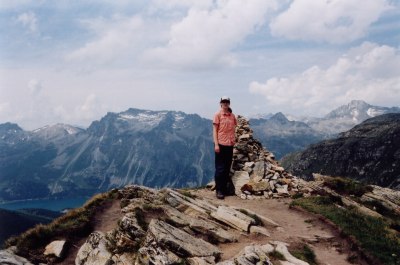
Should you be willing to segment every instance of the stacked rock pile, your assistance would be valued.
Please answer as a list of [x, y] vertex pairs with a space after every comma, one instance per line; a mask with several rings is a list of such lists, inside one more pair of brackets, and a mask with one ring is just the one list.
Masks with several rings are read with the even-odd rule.
[[237, 116], [238, 124], [236, 128], [236, 143], [234, 150], [233, 161], [231, 173], [236, 195], [244, 199], [271, 198], [276, 198], [288, 196], [297, 192], [299, 183], [297, 177], [293, 176], [280, 166], [272, 153], [263, 148], [261, 143], [257, 140], [253, 138], [253, 132], [247, 120], [241, 116]]

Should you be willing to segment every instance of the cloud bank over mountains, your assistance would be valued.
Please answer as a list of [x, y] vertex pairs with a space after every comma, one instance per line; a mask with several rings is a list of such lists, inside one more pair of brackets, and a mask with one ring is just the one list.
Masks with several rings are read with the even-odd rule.
[[178, 110], [195, 113], [208, 117], [218, 109], [218, 97], [227, 94], [231, 96], [234, 111], [245, 115], [254, 112], [289, 112], [301, 114], [322, 113], [353, 99], [360, 99], [376, 105], [393, 106], [400, 102], [399, 81], [400, 3], [389, 0], [341, 0], [319, 1], [238, 0], [104, 1], [17, 1], [3, 0], [0, 8], [1, 20], [0, 32], [4, 38], [0, 45], [0, 122], [13, 121], [30, 130], [51, 123], [62, 122], [85, 126], [90, 120], [102, 117], [108, 111], [116, 112], [130, 107]]
[[310, 115], [315, 114], [314, 109], [320, 109], [322, 113], [325, 113], [334, 107], [340, 105], [348, 99], [363, 99], [368, 102], [377, 102], [377, 104], [395, 106], [399, 104], [400, 94], [400, 49], [383, 45], [381, 46], [375, 44], [366, 42], [359, 46], [348, 51], [348, 53], [338, 58], [335, 63], [326, 68], [322, 68], [317, 65], [311, 67], [300, 73], [296, 73], [286, 77], [276, 77], [268, 79], [265, 83], [255, 81], [250, 83], [249, 88], [250, 92], [263, 95], [266, 99], [268, 105], [278, 108], [282, 105], [290, 106], [289, 112], [296, 113], [299, 106], [309, 110], [306, 114]]

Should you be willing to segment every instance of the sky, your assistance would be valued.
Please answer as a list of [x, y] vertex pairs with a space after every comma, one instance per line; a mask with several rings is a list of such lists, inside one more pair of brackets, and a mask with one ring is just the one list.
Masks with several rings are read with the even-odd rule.
[[209, 119], [218, 111], [220, 96], [230, 96], [233, 113], [245, 116], [281, 112], [293, 115], [321, 117], [330, 111], [355, 99], [379, 106], [400, 106], [400, 0], [164, 0], [0, 0], [0, 123], [12, 122], [29, 131], [47, 125], [62, 123], [85, 127], [110, 112], [121, 112], [131, 108], [155, 110], [172, 110], [194, 113]]

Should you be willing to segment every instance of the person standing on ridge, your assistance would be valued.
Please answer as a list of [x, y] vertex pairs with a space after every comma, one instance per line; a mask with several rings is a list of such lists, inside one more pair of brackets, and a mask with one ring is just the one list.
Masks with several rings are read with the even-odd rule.
[[215, 156], [215, 173], [216, 195], [218, 199], [224, 199], [224, 196], [227, 195], [227, 186], [229, 181], [229, 175], [232, 162], [233, 154], [233, 147], [235, 143], [235, 128], [237, 124], [237, 120], [230, 107], [230, 97], [223, 96], [220, 101], [221, 109], [214, 115], [213, 122], [213, 136]]

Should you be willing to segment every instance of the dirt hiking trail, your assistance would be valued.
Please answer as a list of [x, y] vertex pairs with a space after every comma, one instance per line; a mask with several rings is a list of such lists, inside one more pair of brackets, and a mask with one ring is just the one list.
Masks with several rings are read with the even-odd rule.
[[[123, 216], [121, 212], [120, 204], [120, 200], [113, 200], [115, 201], [108, 202], [99, 210], [96, 213], [94, 217], [93, 224], [94, 227], [93, 231], [100, 231], [105, 233], [117, 227], [118, 220]], [[72, 242], [72, 245], [67, 254], [66, 258], [61, 262], [56, 264], [64, 265], [68, 265], [75, 264], [75, 257], [76, 257], [80, 247], [85, 243], [86, 239], [87, 238], [83, 238], [76, 242]]]
[[318, 264], [323, 265], [334, 265], [369, 264], [364, 261], [358, 261], [358, 263], [350, 263], [347, 258], [355, 254], [351, 247], [347, 242], [336, 230], [313, 215], [308, 213], [289, 208], [289, 204], [293, 200], [289, 198], [275, 199], [243, 200], [236, 196], [229, 196], [222, 200], [216, 199], [215, 192], [203, 189], [201, 190], [192, 191], [193, 194], [204, 197], [214, 203], [224, 205], [240, 208], [247, 209], [257, 214], [271, 219], [281, 226], [277, 227], [266, 225], [271, 237], [250, 235], [250, 236], [243, 235], [237, 243], [224, 244], [219, 246], [223, 253], [223, 260], [228, 259], [234, 256], [247, 245], [252, 243], [259, 244], [264, 244], [270, 241], [280, 241], [289, 243], [289, 251], [305, 243], [313, 250], [316, 256]]

